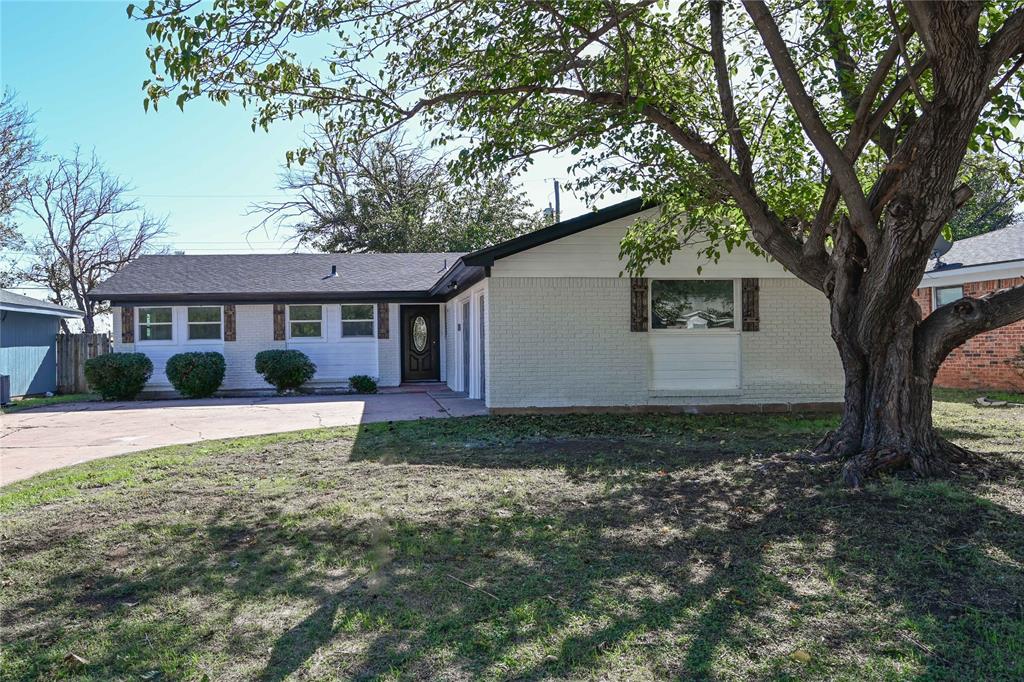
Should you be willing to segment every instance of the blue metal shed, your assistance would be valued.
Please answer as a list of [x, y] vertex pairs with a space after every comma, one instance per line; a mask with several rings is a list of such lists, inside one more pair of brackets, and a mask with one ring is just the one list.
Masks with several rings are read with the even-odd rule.
[[60, 318], [75, 318], [84, 316], [82, 312], [28, 297], [5, 290], [0, 290], [0, 375], [9, 375], [11, 396], [39, 394], [56, 390], [57, 384], [56, 339]]

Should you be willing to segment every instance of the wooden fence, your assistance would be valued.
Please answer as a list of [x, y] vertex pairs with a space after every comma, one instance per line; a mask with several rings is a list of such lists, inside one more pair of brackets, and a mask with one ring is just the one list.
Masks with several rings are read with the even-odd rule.
[[76, 334], [58, 334], [56, 347], [57, 355], [58, 391], [63, 394], [72, 393], [83, 393], [89, 390], [85, 377], [84, 368], [86, 360], [104, 354], [111, 352], [111, 344], [109, 335], [94, 333], [78, 333]]

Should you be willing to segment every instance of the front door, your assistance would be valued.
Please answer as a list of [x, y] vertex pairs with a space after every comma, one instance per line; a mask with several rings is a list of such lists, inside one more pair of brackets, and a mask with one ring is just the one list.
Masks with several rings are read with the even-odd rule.
[[440, 379], [439, 314], [439, 308], [435, 305], [409, 306], [402, 305], [401, 309], [402, 381], [436, 381]]

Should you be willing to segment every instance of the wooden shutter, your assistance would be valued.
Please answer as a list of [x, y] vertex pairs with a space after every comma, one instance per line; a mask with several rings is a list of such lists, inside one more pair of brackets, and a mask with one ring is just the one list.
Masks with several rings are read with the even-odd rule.
[[122, 333], [121, 335], [122, 343], [129, 344], [134, 343], [134, 308], [131, 306], [122, 306], [121, 311], [121, 319]]
[[759, 331], [759, 280], [756, 278], [743, 278], [741, 282], [742, 322], [742, 331], [749, 332], [754, 332]]
[[389, 305], [386, 303], [377, 303], [377, 335], [378, 339], [389, 339]]
[[648, 284], [649, 280], [646, 278], [631, 278], [630, 318], [631, 316], [630, 327], [631, 332], [646, 332], [648, 328]]
[[274, 304], [273, 309], [274, 340], [286, 340], [285, 329], [285, 304]]
[[236, 309], [234, 304], [228, 304], [224, 306], [224, 342], [232, 342], [236, 341]]

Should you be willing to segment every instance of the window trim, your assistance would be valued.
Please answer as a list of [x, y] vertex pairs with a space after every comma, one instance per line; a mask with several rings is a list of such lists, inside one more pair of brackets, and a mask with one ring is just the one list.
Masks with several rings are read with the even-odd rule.
[[[190, 344], [215, 344], [224, 342], [224, 306], [220, 305], [195, 305], [191, 306], [184, 306], [184, 342]], [[193, 308], [217, 308], [220, 312], [220, 332], [218, 337], [214, 339], [190, 339], [190, 329], [192, 324], [213, 324], [213, 322], [190, 322], [188, 318], [188, 311]]]
[[[352, 302], [339, 304], [339, 332], [341, 341], [364, 341], [368, 339], [376, 339], [377, 335], [377, 308], [376, 304]], [[344, 319], [344, 306], [370, 306], [371, 310], [371, 317], [348, 320]], [[371, 330], [369, 334], [355, 335], [346, 335], [344, 331], [344, 326], [345, 322], [367, 322], [371, 322]]]
[[[285, 305], [285, 320], [286, 340], [299, 343], [308, 342], [322, 342], [327, 340], [326, 329], [327, 322], [325, 312], [325, 304], [305, 303], [297, 303]], [[291, 321], [291, 308], [294, 306], [318, 306], [320, 310], [321, 335], [317, 337], [307, 336], [300, 336], [296, 337], [292, 335]], [[311, 322], [315, 320], [297, 320], [297, 322]]]
[[[135, 343], [139, 343], [147, 345], [173, 345], [177, 343], [175, 330], [176, 322], [175, 306], [157, 305], [151, 305], [149, 306], [140, 306], [136, 308], [134, 317], [135, 335]], [[141, 309], [168, 309], [171, 314], [170, 322], [153, 323], [145, 324], [142, 321]], [[171, 339], [144, 339], [141, 330], [143, 326], [155, 326], [168, 326], [171, 330]]]
[[[741, 278], [721, 277], [651, 277], [649, 281], [647, 296], [648, 326], [648, 333], [669, 334], [729, 335], [742, 333], [742, 293]], [[654, 327], [653, 297], [654, 285], [655, 281], [728, 281], [733, 283], [733, 303], [734, 311], [732, 328], [678, 329], [659, 329]]]
[[956, 288], [960, 290], [961, 294], [960, 299], [966, 296], [963, 283], [959, 284], [955, 284], [942, 286], [932, 286], [932, 311], [941, 306], [939, 305], [938, 298], [938, 291], [941, 289], [951, 289]]

